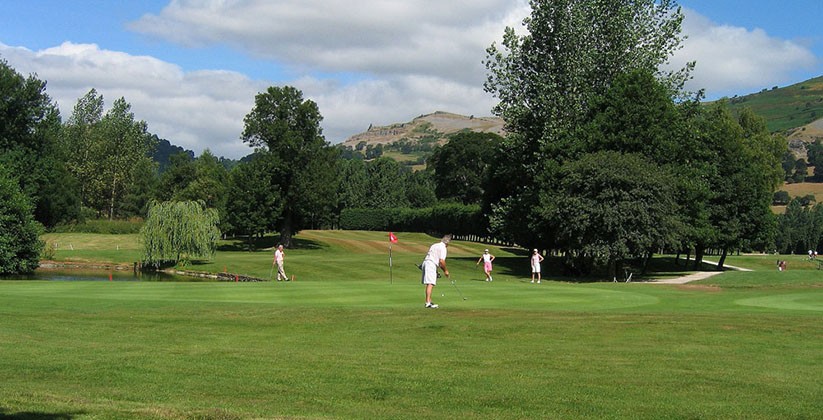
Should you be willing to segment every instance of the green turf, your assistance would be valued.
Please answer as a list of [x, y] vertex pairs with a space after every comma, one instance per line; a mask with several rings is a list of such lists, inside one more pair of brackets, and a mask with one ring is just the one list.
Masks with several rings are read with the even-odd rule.
[[[299, 249], [287, 250], [287, 271], [297, 275], [297, 282], [199, 283], [1, 281], [0, 295], [0, 418], [683, 418], [816, 418], [822, 411], [823, 271], [795, 269], [780, 273], [770, 267], [748, 273], [727, 273], [690, 285], [661, 285], [634, 283], [576, 283], [550, 276], [541, 286], [527, 282], [528, 263], [518, 251], [490, 247], [500, 260], [491, 284], [474, 264], [485, 245], [456, 242], [450, 248], [449, 265], [465, 300], [445, 278], [434, 290], [439, 310], [423, 309], [423, 292], [415, 264], [433, 239], [424, 235], [400, 234], [400, 243], [393, 246], [391, 278], [388, 263], [388, 241], [380, 234], [357, 232], [303, 232]], [[271, 251], [225, 251], [199, 269], [236, 267], [238, 271], [268, 275]], [[743, 256], [733, 262], [757, 266], [760, 257]]]

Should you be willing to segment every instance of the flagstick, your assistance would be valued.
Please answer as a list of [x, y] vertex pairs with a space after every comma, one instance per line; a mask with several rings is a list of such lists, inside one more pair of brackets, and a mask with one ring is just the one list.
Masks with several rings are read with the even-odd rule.
[[393, 277], [392, 258], [392, 246], [390, 243], [390, 253], [389, 257], [390, 269], [390, 284], [393, 284]]

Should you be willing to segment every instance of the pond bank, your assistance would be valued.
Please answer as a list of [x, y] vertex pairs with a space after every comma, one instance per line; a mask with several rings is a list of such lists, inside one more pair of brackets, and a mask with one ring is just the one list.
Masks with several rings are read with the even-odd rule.
[[[137, 263], [130, 264], [94, 262], [56, 261], [44, 260], [40, 262], [39, 270], [45, 271], [62, 270], [88, 270], [86, 271], [125, 272], [130, 271], [136, 273], [141, 272], [141, 266]], [[173, 275], [199, 278], [204, 279], [213, 279], [218, 281], [235, 282], [260, 282], [269, 280], [241, 274], [225, 272], [218, 273], [204, 272], [171, 268], [166, 269], [158, 270], [158, 272]]]

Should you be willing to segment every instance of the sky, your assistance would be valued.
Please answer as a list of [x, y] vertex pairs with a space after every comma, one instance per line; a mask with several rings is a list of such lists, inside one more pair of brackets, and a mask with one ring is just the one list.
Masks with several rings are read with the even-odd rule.
[[[252, 109], [255, 95], [272, 86], [294, 86], [319, 105], [325, 139], [334, 145], [372, 125], [387, 125], [441, 110], [467, 115], [490, 116], [496, 100], [484, 91], [486, 47], [501, 40], [506, 26], [518, 28], [530, 11], [527, 0], [367, 0], [349, 1], [327, 0], [0, 0], [0, 57], [23, 76], [32, 74], [47, 82], [46, 92], [59, 106], [64, 120], [70, 116], [76, 101], [94, 87], [109, 107], [121, 96], [131, 105], [136, 119], [146, 121], [150, 132], [198, 154], [208, 149], [216, 155], [236, 159], [253, 152], [240, 138], [244, 118]], [[785, 86], [823, 75], [823, 32], [818, 28], [823, 9], [821, 0], [679, 0], [685, 14], [683, 47], [671, 59], [672, 69], [694, 60], [697, 65], [687, 89], [705, 89], [707, 99], [746, 94], [777, 86]]]

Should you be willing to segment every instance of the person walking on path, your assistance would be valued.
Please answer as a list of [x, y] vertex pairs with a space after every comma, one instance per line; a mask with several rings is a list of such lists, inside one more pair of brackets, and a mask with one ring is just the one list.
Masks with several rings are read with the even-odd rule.
[[490, 254], [488, 249], [485, 249], [484, 252], [478, 260], [476, 266], [482, 261], [484, 264], [484, 270], [486, 277], [486, 281], [489, 282], [494, 281], [491, 275], [492, 269], [492, 261], [496, 258]]
[[537, 283], [540, 284], [541, 282], [541, 267], [540, 263], [544, 260], [544, 256], [540, 255], [537, 249], [534, 249], [532, 255], [530, 259], [532, 275], [531, 279], [531, 283], [535, 283], [535, 275], [537, 278]]
[[284, 270], [284, 257], [285, 255], [283, 245], [278, 245], [277, 249], [274, 254], [274, 262], [277, 266], [278, 271], [277, 276], [277, 281], [281, 281], [281, 276], [283, 281], [288, 281], [288, 278]]
[[440, 268], [448, 279], [450, 275], [446, 266], [447, 248], [452, 236], [446, 234], [441, 240], [430, 247], [421, 266], [422, 274], [422, 283], [425, 287], [425, 308], [438, 308], [438, 305], [433, 303], [431, 298], [433, 287], [436, 286], [437, 276], [437, 269]]

